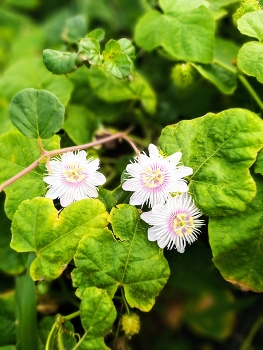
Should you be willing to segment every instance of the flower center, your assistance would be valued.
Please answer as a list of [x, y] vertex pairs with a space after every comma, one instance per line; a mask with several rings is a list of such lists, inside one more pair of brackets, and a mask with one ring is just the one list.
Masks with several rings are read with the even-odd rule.
[[188, 235], [192, 233], [194, 229], [194, 221], [193, 217], [186, 213], [178, 213], [173, 219], [173, 227], [174, 233], [175, 233], [179, 236], [184, 237], [182, 236]]
[[163, 172], [159, 169], [153, 170], [150, 166], [144, 170], [142, 174], [142, 180], [146, 187], [151, 188], [155, 188], [164, 183], [165, 173]]
[[63, 174], [66, 180], [67, 181], [71, 183], [77, 183], [81, 181], [85, 178], [85, 173], [83, 173], [84, 168], [79, 165], [81, 164], [77, 163], [70, 163], [72, 164], [68, 164], [66, 169], [63, 172]]

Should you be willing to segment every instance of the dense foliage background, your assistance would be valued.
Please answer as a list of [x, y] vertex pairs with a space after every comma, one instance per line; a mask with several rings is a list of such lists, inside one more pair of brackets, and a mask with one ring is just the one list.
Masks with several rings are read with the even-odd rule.
[[[256, 56], [255, 51], [260, 53], [263, 28], [258, 42], [237, 29], [237, 19], [245, 12], [259, 11], [261, 2], [249, 1], [246, 10], [232, 18], [241, 4], [236, 0], [218, 0], [198, 1], [175, 1], [180, 11], [173, 7], [173, 1], [137, 0], [73, 0], [69, 1], [49, 0], [1, 0], [0, 5], [0, 158], [5, 159], [5, 151], [12, 159], [18, 155], [11, 152], [20, 136], [9, 117], [9, 104], [14, 95], [24, 88], [44, 89], [54, 93], [65, 108], [65, 123], [59, 133], [62, 147], [82, 144], [109, 135], [114, 132], [129, 130], [129, 135], [140, 150], [147, 150], [149, 143], [160, 144], [167, 153], [175, 151], [167, 145], [170, 129], [166, 129], [158, 142], [163, 129], [184, 120], [193, 120], [190, 133], [183, 125], [179, 146], [187, 142], [192, 132], [202, 135], [203, 129], [193, 119], [211, 113], [218, 113], [231, 108], [245, 108], [261, 117], [263, 106], [260, 98], [263, 94], [263, 74], [261, 56]], [[232, 255], [232, 259], [220, 255], [215, 267], [210, 245], [221, 246], [213, 235], [209, 243], [208, 229], [205, 225], [198, 241], [187, 248], [184, 254], [163, 250], [171, 271], [168, 282], [157, 298], [151, 312], [136, 311], [141, 321], [141, 332], [129, 339], [115, 322], [114, 329], [104, 340], [111, 349], [195, 350], [232, 349], [262, 349], [263, 339], [262, 319], [263, 303], [262, 293], [263, 273], [259, 271], [263, 265], [263, 253], [257, 250], [256, 268], [257, 282], [252, 282], [249, 288], [243, 286], [239, 279], [230, 283], [223, 278], [227, 264], [237, 270], [251, 261], [247, 257], [239, 260], [239, 256]], [[1, 193], [0, 264], [1, 277], [0, 290], [0, 349], [29, 349], [26, 344], [27, 335], [16, 332], [16, 320], [23, 311], [16, 309], [19, 297], [15, 298], [15, 289], [23, 288], [26, 297], [26, 287], [19, 284], [27, 265], [27, 253], [19, 253], [9, 247], [11, 239], [11, 221], [19, 203], [28, 198], [21, 189], [28, 185], [25, 180]], [[98, 27], [105, 31], [105, 38], [101, 43], [102, 50], [110, 39], [118, 40], [124, 38], [130, 39], [135, 47], [135, 59], [132, 49], [128, 52], [135, 63], [128, 59], [124, 70], [109, 69], [110, 75], [96, 67], [99, 57], [93, 60], [94, 65], [85, 63], [75, 70], [75, 63], [70, 67], [63, 68], [63, 64], [54, 67], [43, 53], [45, 49], [77, 53], [79, 40]], [[70, 274], [74, 267], [72, 261], [61, 276], [50, 281], [37, 281], [36, 286], [39, 338], [39, 348], [43, 349], [57, 313], [68, 315], [78, 310], [80, 300], [76, 297]], [[106, 190], [112, 191], [119, 186], [122, 173], [133, 155], [132, 150], [127, 143], [115, 140], [93, 150], [89, 150], [89, 155], [99, 155], [101, 162], [101, 169], [108, 181], [100, 192], [100, 199], [109, 205]], [[209, 216], [213, 217], [210, 223], [211, 231], [219, 233], [240, 222], [250, 229], [248, 222], [260, 220], [253, 214], [258, 211], [256, 204], [241, 216], [245, 208], [231, 203], [227, 206], [218, 205], [218, 213], [199, 200], [207, 225]], [[83, 335], [83, 325], [76, 317], [67, 329], [69, 338], [49, 349], [73, 349], [72, 340], [74, 332]], [[222, 124], [218, 128], [231, 129], [234, 118], [241, 118], [241, 111], [222, 114]], [[237, 55], [242, 45], [249, 42], [258, 43], [257, 51], [245, 49], [253, 63], [239, 53], [239, 68], [237, 68]], [[15, 174], [18, 169], [10, 170], [4, 162], [0, 166], [0, 184]], [[199, 22], [192, 24], [188, 11], [203, 4]], [[158, 18], [166, 13], [177, 22], [160, 24]], [[57, 148], [59, 139], [55, 136], [44, 145], [48, 149]], [[252, 343], [246, 347], [245, 341], [253, 328], [257, 331]], [[43, 164], [32, 176], [38, 182], [45, 169]], [[123, 312], [120, 293], [114, 302], [119, 314]], [[261, 175], [253, 175], [258, 187], [258, 194], [262, 193]], [[251, 141], [258, 144], [255, 154], [262, 148], [259, 136]], [[28, 158], [28, 163], [32, 162], [39, 156], [33, 152]], [[256, 250], [252, 246], [247, 253], [251, 258]], [[34, 331], [29, 322], [25, 321], [24, 328]], [[241, 247], [251, 244], [249, 235]], [[54, 69], [66, 74], [53, 75]], [[126, 203], [122, 192], [119, 203]], [[241, 217], [231, 216], [236, 210]], [[44, 182], [37, 186], [45, 190]], [[234, 169], [235, 174], [238, 180], [239, 172]], [[17, 343], [24, 338], [24, 345]], [[174, 38], [173, 31], [180, 34]], [[258, 121], [258, 130], [262, 128]]]

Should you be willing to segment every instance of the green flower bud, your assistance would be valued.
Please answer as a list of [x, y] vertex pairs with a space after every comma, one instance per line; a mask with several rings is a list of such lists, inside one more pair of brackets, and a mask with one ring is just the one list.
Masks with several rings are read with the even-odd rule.
[[121, 321], [121, 325], [123, 330], [127, 336], [133, 336], [134, 334], [138, 334], [140, 330], [140, 319], [138, 315], [134, 313], [129, 314], [131, 315], [126, 314], [122, 316]]
[[171, 76], [174, 83], [177, 88], [181, 90], [185, 90], [191, 86], [196, 80], [198, 76], [199, 76], [197, 71], [195, 69], [191, 64], [187, 62], [188, 63], [178, 63], [173, 67]]
[[237, 24], [237, 20], [242, 17], [245, 13], [261, 10], [262, 8], [258, 0], [243, 0], [241, 3], [241, 5], [234, 14], [233, 17], [233, 21], [236, 26]]

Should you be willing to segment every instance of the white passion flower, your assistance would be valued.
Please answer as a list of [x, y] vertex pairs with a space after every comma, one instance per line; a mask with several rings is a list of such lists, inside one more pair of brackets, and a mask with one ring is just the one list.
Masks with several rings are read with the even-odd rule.
[[133, 159], [136, 161], [126, 166], [126, 170], [129, 178], [125, 180], [122, 186], [123, 190], [134, 192], [130, 199], [130, 205], [143, 205], [145, 202], [150, 208], [157, 204], [164, 204], [170, 193], [179, 192], [187, 192], [188, 188], [187, 184], [183, 177], [193, 174], [193, 169], [185, 166], [177, 166], [181, 158], [182, 154], [181, 152], [177, 152], [167, 157], [163, 157], [159, 152], [156, 146], [150, 143], [149, 148], [149, 156], [143, 153]]
[[74, 201], [87, 198], [98, 197], [98, 192], [96, 186], [104, 184], [106, 180], [105, 176], [97, 171], [99, 167], [99, 159], [86, 159], [87, 153], [83, 150], [73, 153], [75, 152], [68, 152], [60, 156], [55, 158], [49, 162], [50, 169], [48, 169], [49, 173], [43, 179], [48, 185], [48, 190], [45, 197], [53, 199], [59, 198], [62, 207], [65, 207]]
[[149, 241], [157, 241], [159, 247], [162, 248], [172, 249], [174, 246], [178, 252], [183, 253], [185, 249], [186, 243], [192, 244], [197, 238], [197, 236], [200, 232], [199, 228], [204, 224], [204, 220], [200, 220], [199, 218], [202, 214], [195, 205], [190, 195], [186, 193], [181, 194], [181, 195], [173, 197], [169, 196], [166, 205], [159, 204], [154, 206], [151, 211], [142, 213], [140, 218], [153, 227], [148, 229], [148, 237]]

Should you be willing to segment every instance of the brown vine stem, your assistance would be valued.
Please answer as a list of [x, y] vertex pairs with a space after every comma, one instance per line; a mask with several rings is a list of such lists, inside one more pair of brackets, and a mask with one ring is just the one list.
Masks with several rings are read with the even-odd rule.
[[65, 153], [71, 151], [77, 151], [77, 150], [90, 148], [117, 139], [122, 139], [129, 143], [137, 155], [140, 153], [136, 146], [123, 131], [96, 141], [81, 145], [64, 148], [51, 151], [44, 150], [42, 146], [41, 141], [39, 143], [40, 149], [42, 156], [20, 172], [5, 182], [0, 186], [0, 192], [20, 178], [28, 173], [35, 168], [46, 159], [47, 162], [50, 158], [50, 157]]

